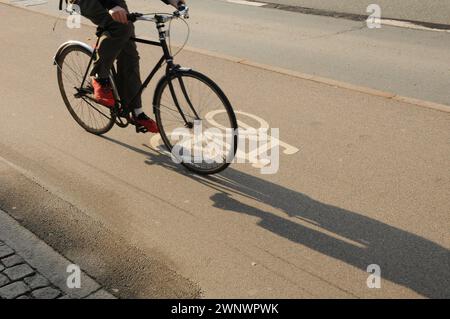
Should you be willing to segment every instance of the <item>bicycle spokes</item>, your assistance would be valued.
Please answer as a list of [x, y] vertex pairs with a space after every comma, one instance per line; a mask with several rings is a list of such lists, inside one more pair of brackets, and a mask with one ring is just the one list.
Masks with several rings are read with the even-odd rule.
[[[233, 133], [237, 126], [234, 116], [227, 100], [210, 80], [195, 72], [181, 72], [174, 77], [174, 81], [168, 82], [161, 93], [160, 101], [157, 106], [157, 118], [159, 122], [161, 134], [166, 144], [172, 151], [172, 155], [189, 168], [195, 171], [207, 174], [219, 171], [229, 164], [229, 159], [234, 157], [235, 151]], [[186, 122], [192, 123], [192, 126], [186, 126]]]

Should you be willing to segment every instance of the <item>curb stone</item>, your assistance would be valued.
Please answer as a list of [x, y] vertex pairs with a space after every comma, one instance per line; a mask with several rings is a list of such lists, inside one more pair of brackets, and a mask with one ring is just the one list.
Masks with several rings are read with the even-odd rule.
[[82, 298], [99, 299], [116, 299], [113, 295], [109, 293], [85, 273], [81, 271], [81, 289], [69, 289], [66, 283], [68, 274], [66, 266], [74, 264], [58, 253], [22, 226], [5, 212], [0, 209], [0, 299], [78, 299]]

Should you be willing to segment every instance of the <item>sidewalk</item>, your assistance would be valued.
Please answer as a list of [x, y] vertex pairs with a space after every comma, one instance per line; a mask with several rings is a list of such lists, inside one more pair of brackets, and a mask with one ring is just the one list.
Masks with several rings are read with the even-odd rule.
[[94, 299], [114, 299], [114, 296], [103, 290], [101, 286], [84, 273], [81, 273], [81, 287], [70, 289], [67, 285], [67, 278], [71, 273], [66, 272], [67, 266], [73, 263], [59, 254], [30, 232], [23, 227], [6, 213], [0, 209], [0, 299], [77, 299], [81, 298]]

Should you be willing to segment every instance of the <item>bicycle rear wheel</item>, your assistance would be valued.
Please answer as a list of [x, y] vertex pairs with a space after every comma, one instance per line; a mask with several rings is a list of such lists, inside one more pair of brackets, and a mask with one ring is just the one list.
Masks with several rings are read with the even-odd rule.
[[93, 89], [90, 77], [88, 75], [82, 89], [80, 86], [85, 73], [88, 67], [92, 52], [81, 46], [77, 45], [68, 45], [57, 58], [57, 75], [59, 88], [64, 102], [71, 115], [80, 126], [89, 132], [98, 135], [104, 134], [110, 130], [115, 124], [115, 116], [109, 108], [97, 103], [93, 99]]
[[234, 158], [237, 148], [237, 122], [235, 114], [229, 101], [221, 89], [210, 79], [201, 73], [191, 70], [177, 70], [171, 75], [162, 79], [156, 89], [154, 101], [155, 115], [162, 139], [168, 149], [172, 154], [173, 159], [195, 173], [204, 175], [217, 173], [227, 168]]

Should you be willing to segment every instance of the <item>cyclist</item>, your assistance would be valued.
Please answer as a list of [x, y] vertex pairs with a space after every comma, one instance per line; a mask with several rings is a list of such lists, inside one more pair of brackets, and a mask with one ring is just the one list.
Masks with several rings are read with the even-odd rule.
[[[129, 39], [135, 36], [134, 24], [128, 22], [127, 16], [128, 8], [125, 0], [70, 0], [68, 1], [79, 6], [82, 15], [90, 20], [96, 25], [104, 30], [101, 36], [97, 49], [97, 55], [94, 61], [91, 74], [94, 91], [94, 98], [101, 104], [108, 107], [113, 107], [115, 103], [109, 79], [109, 72], [115, 60], [117, 60], [117, 85], [120, 96], [124, 104], [129, 103], [138, 91], [142, 83], [140, 78], [139, 61], [139, 56], [135, 42]], [[143, 112], [141, 96], [139, 96], [133, 101], [133, 105], [128, 105], [132, 111], [132, 119], [135, 125], [139, 128], [146, 128], [149, 132], [158, 133], [159, 131], [156, 122], [151, 119]], [[176, 8], [181, 4], [185, 4], [185, 0], [160, 0], [167, 4], [170, 4]]]

